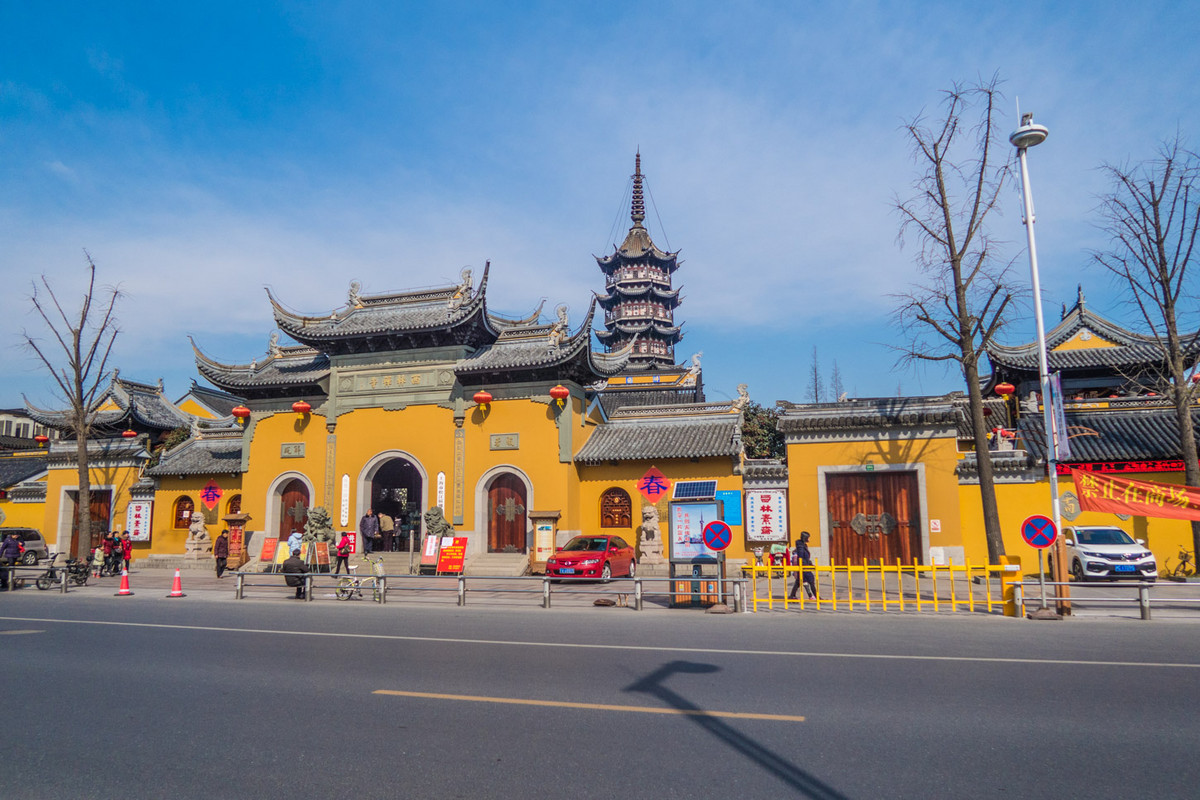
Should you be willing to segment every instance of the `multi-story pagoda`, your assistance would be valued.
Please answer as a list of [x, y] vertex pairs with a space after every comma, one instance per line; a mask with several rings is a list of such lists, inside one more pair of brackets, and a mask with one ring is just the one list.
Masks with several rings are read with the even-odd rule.
[[636, 157], [631, 206], [632, 225], [623, 243], [610, 255], [596, 259], [606, 278], [606, 293], [597, 299], [605, 313], [604, 322], [606, 330], [597, 333], [598, 339], [610, 350], [618, 350], [635, 341], [630, 361], [634, 370], [671, 368], [675, 366], [675, 346], [682, 338], [681, 327], [674, 325], [674, 311], [679, 303], [679, 289], [672, 289], [672, 275], [678, 268], [677, 252], [664, 252], [655, 245], [643, 224], [645, 212], [639, 153]]

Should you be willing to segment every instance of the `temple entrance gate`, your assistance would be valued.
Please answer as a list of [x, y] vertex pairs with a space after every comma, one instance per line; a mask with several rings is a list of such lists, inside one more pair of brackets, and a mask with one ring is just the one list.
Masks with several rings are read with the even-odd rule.
[[380, 464], [370, 482], [370, 503], [376, 514], [385, 514], [393, 520], [395, 529], [391, 532], [381, 531], [382, 537], [377, 548], [384, 551], [408, 551], [415, 543], [418, 548], [421, 523], [423, 489], [421, 472], [411, 460], [403, 457], [395, 457]]
[[898, 560], [905, 565], [919, 564], [922, 559], [918, 475], [912, 471], [871, 472], [832, 473], [825, 475], [829, 526], [830, 563], [859, 565], [866, 563], [894, 565]]
[[506, 552], [514, 550], [522, 553], [526, 552], [527, 524], [527, 496], [525, 484], [517, 475], [505, 472], [498, 475], [489, 482], [487, 492], [487, 508], [488, 552]]

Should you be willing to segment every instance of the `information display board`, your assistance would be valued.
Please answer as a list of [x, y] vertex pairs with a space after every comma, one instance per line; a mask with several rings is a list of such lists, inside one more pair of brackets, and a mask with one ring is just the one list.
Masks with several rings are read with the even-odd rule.
[[465, 555], [468, 539], [464, 537], [454, 537], [449, 545], [443, 544], [439, 551], [437, 567], [437, 573], [452, 573], [457, 574], [462, 572], [465, 564]]
[[152, 503], [147, 501], [133, 501], [128, 503], [127, 510], [126, 529], [132, 542], [151, 542], [151, 528], [150, 524]]
[[670, 503], [668, 540], [670, 551], [668, 556], [671, 561], [682, 561], [693, 562], [699, 560], [717, 561], [717, 553], [705, 545], [703, 531], [708, 523], [720, 519], [718, 503], [714, 500], [675, 502]]
[[746, 540], [753, 542], [786, 542], [788, 538], [786, 492], [780, 489], [769, 490], [747, 490], [745, 494], [746, 500], [745, 530]]
[[259, 558], [260, 561], [268, 563], [272, 561], [276, 552], [279, 541], [278, 536], [264, 539]]

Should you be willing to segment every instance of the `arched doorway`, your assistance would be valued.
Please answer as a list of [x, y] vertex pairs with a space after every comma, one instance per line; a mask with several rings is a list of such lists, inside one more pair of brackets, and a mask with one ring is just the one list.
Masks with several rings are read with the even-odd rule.
[[304, 532], [304, 526], [306, 522], [310, 505], [310, 497], [308, 488], [304, 481], [294, 477], [284, 485], [280, 491], [280, 507], [278, 535], [281, 541], [285, 541], [292, 531]]
[[498, 475], [488, 484], [487, 501], [488, 552], [504, 552], [512, 550], [526, 553], [527, 506], [527, 497], [525, 484], [517, 475], [505, 472]]
[[394, 521], [393, 534], [383, 533], [383, 538], [379, 545], [380, 549], [392, 551], [408, 551], [419, 538], [421, 528], [422, 474], [415, 464], [407, 458], [396, 457], [386, 461], [379, 466], [371, 480], [370, 495], [370, 504], [377, 514], [385, 514]]

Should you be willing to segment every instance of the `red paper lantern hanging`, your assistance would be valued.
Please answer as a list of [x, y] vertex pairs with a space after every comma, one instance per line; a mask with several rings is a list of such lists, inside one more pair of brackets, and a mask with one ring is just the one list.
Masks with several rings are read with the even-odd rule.
[[49, 437], [43, 434], [39, 434], [34, 437], [34, 441], [38, 444], [39, 447], [44, 446], [48, 443]]
[[986, 417], [991, 416], [993, 412], [991, 408], [985, 407], [982, 410], [983, 415]]
[[231, 411], [231, 414], [235, 417], [239, 425], [244, 425], [245, 421], [249, 418], [251, 413], [249, 408], [248, 408], [243, 405], [235, 406]]
[[1006, 382], [1002, 382], [994, 387], [995, 394], [1006, 397], [1015, 393], [1015, 387], [1013, 384]]
[[311, 411], [312, 407], [308, 402], [301, 400], [292, 404], [292, 410], [299, 416], [303, 416], [307, 414]]
[[493, 398], [492, 394], [484, 390], [479, 390], [473, 395], [473, 399], [476, 404], [482, 406], [486, 406], [492, 402]]
[[568, 388], [560, 384], [553, 387], [550, 391], [550, 395], [557, 403], [560, 408], [564, 406], [566, 398], [570, 397], [570, 392]]
[[132, 429], [127, 429], [121, 433], [122, 438], [129, 439], [135, 438], [138, 434]]

